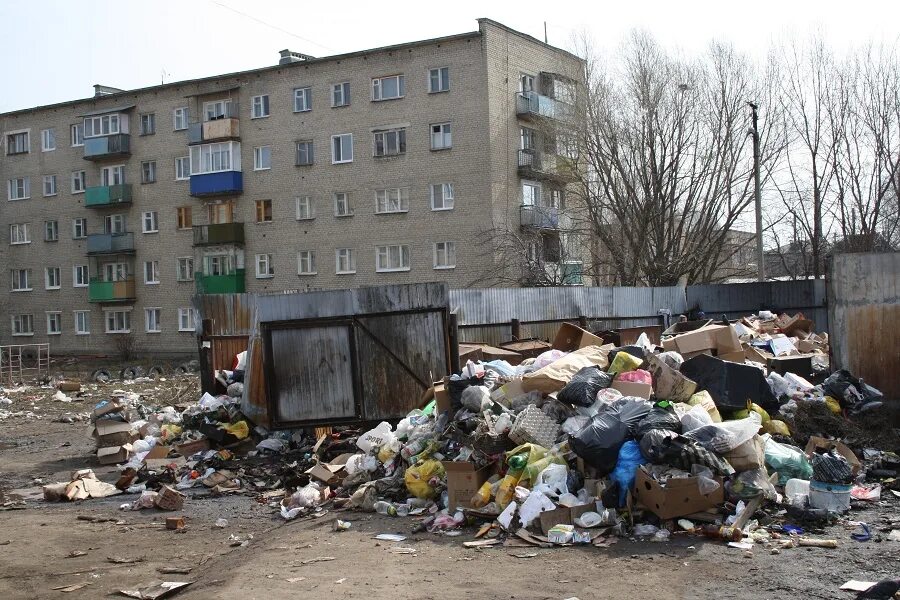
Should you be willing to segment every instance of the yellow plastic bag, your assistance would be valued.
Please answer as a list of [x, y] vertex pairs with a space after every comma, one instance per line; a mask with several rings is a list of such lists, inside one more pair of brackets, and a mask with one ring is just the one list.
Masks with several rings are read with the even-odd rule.
[[717, 408], [712, 398], [706, 390], [693, 394], [687, 403], [692, 406], [699, 404], [703, 406], [710, 415], [714, 423], [722, 422], [722, 417]]
[[506, 452], [506, 456], [507, 460], [512, 457], [520, 454], [527, 453], [526, 463], [530, 464], [539, 460], [546, 456], [549, 450], [539, 445], [530, 443], [526, 443], [519, 446], [510, 451]]
[[824, 400], [827, 408], [833, 413], [837, 415], [841, 415], [841, 408], [840, 404], [837, 399], [830, 396], [825, 396]]
[[393, 450], [390, 444], [384, 444], [379, 450], [377, 457], [379, 461], [383, 464], [387, 463], [396, 456], [397, 452]]
[[249, 427], [246, 421], [242, 420], [232, 424], [223, 424], [218, 427], [224, 430], [230, 434], [233, 435], [239, 439], [245, 439], [249, 434]]
[[169, 423], [164, 423], [160, 428], [160, 438], [165, 441], [170, 440], [177, 437], [182, 433], [183, 429], [180, 425]]
[[623, 372], [636, 370], [642, 364], [642, 360], [624, 351], [619, 351], [610, 365], [607, 372], [614, 375]]
[[778, 420], [771, 419], [763, 423], [762, 428], [764, 432], [775, 435], [790, 436], [790, 430], [785, 422]]
[[534, 462], [527, 465], [522, 475], [517, 484], [519, 486], [527, 488], [531, 488], [536, 480], [538, 475], [551, 464], [555, 463], [565, 465], [567, 464], [560, 454], [551, 453]]
[[422, 499], [432, 499], [435, 495], [435, 490], [428, 482], [434, 477], [444, 478], [445, 472], [443, 465], [438, 461], [433, 459], [424, 461], [408, 468], [405, 473], [405, 483], [409, 492], [416, 497]]

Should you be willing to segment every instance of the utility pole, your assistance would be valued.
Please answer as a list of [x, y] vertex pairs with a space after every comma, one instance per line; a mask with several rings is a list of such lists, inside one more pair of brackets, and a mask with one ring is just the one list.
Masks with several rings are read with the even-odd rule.
[[758, 105], [752, 102], [748, 102], [752, 112], [752, 128], [749, 132], [753, 139], [753, 159], [755, 207], [756, 227], [757, 264], [758, 281], [766, 281], [764, 258], [761, 198], [760, 167], [760, 145], [758, 125]]

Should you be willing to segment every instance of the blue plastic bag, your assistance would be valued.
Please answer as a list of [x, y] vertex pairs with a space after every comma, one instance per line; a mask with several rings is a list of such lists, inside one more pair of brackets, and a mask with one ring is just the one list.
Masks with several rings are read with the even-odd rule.
[[619, 506], [625, 505], [628, 491], [633, 487], [636, 475], [636, 471], [638, 467], [648, 462], [641, 452], [639, 443], [633, 440], [629, 440], [624, 443], [620, 449], [616, 465], [611, 475], [611, 479], [619, 485]]

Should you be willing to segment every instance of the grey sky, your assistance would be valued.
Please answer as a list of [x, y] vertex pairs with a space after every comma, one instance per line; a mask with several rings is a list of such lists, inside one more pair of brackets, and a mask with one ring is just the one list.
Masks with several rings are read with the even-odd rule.
[[525, 0], [485, 2], [454, 0], [450, 2], [407, 1], [377, 2], [291, 2], [271, 0], [154, 0], [146, 3], [129, 0], [0, 0], [0, 21], [3, 25], [4, 51], [0, 64], [0, 112], [90, 96], [95, 82], [128, 89], [168, 82], [261, 67], [277, 62], [277, 51], [284, 48], [320, 56], [476, 30], [476, 17], [488, 17], [540, 38], [546, 19], [550, 43], [569, 48], [574, 35], [586, 30], [600, 47], [614, 48], [628, 31], [636, 27], [647, 29], [665, 43], [690, 53], [701, 51], [711, 38], [729, 40], [742, 50], [762, 54], [771, 39], [821, 28], [837, 48], [872, 38], [895, 42], [900, 5], [896, 0], [854, 2], [790, 0], [748, 2], [645, 0], [634, 1], [554, 2]]

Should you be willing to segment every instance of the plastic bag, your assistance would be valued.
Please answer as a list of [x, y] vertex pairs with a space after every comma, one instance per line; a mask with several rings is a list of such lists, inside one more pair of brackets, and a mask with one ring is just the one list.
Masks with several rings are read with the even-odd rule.
[[847, 370], [841, 369], [829, 376], [822, 384], [825, 394], [838, 400], [842, 408], [851, 409], [859, 408], [859, 405], [883, 401], [883, 394], [875, 388], [866, 384], [862, 380], [855, 377]]
[[306, 486], [297, 490], [295, 493], [291, 495], [286, 506], [288, 509], [313, 507], [319, 504], [321, 500], [321, 489], [315, 482], [311, 482]]
[[445, 474], [444, 466], [437, 460], [427, 460], [406, 469], [405, 476], [405, 482], [407, 490], [414, 496], [421, 499], [432, 499], [436, 494], [435, 488], [430, 484], [430, 480], [435, 477], [439, 478], [443, 478]]
[[531, 366], [531, 370], [534, 371], [538, 370], [554, 362], [567, 355], [569, 353], [555, 349], [553, 349], [542, 353], [536, 357], [534, 362]]
[[685, 437], [695, 440], [710, 451], [723, 454], [733, 450], [753, 437], [760, 430], [761, 419], [758, 413], [752, 413], [746, 418], [707, 425], [686, 433]]
[[628, 491], [633, 488], [636, 470], [640, 465], [645, 464], [648, 460], [642, 455], [639, 443], [633, 440], [628, 440], [620, 448], [616, 465], [611, 475], [611, 479], [619, 485], [619, 506], [624, 506]]
[[698, 488], [701, 495], [708, 495], [716, 491], [720, 486], [719, 482], [714, 479], [714, 475], [708, 466], [694, 464], [691, 469], [691, 474], [697, 478]]
[[522, 527], [528, 527], [542, 512], [555, 509], [554, 503], [545, 495], [538, 491], [532, 491], [519, 508], [519, 519]]
[[811, 459], [813, 472], [812, 476], [812, 480], [825, 483], [846, 484], [852, 483], [852, 468], [849, 462], [835, 450], [833, 449], [826, 453], [819, 453], [813, 454]]
[[387, 422], [382, 421], [379, 425], [360, 436], [357, 441], [357, 445], [363, 452], [368, 453], [374, 449], [378, 448], [387, 443], [394, 437], [392, 433], [392, 426]]
[[687, 403], [692, 406], [701, 405], [708, 413], [713, 423], [722, 422], [722, 418], [712, 398], [706, 390], [703, 390], [692, 395]]
[[774, 500], [776, 497], [776, 491], [773, 485], [769, 482], [767, 472], [765, 468], [761, 468], [754, 470], [749, 470], [739, 474], [732, 484], [731, 490], [733, 494], [743, 499], [751, 499], [761, 494], [767, 499]]
[[608, 388], [612, 382], [612, 377], [596, 366], [592, 365], [579, 370], [558, 394], [558, 400], [562, 402], [577, 406], [588, 407], [595, 403], [597, 394], [601, 389]]
[[627, 382], [642, 383], [650, 385], [653, 383], [651, 374], [647, 371], [642, 369], [636, 369], [634, 370], [620, 373], [616, 378], [620, 381]]
[[790, 479], [809, 480], [813, 474], [813, 469], [802, 450], [795, 447], [777, 442], [769, 438], [765, 444], [765, 462], [773, 471], [777, 471], [779, 485], [784, 485]]
[[490, 391], [485, 387], [478, 385], [473, 385], [464, 389], [461, 394], [461, 402], [462, 406], [473, 412], [478, 413], [489, 408], [491, 404]]
[[674, 409], [671, 405], [661, 406], [657, 404], [651, 410], [645, 418], [641, 420], [635, 429], [634, 433], [635, 437], [639, 439], [649, 431], [653, 429], [666, 429], [681, 433], [682, 427], [681, 421], [675, 413]]
[[670, 450], [665, 441], [679, 436], [676, 432], [670, 430], [652, 429], [644, 433], [640, 441], [641, 452], [649, 461], [657, 464], [661, 464], [665, 462], [666, 453]]
[[563, 432], [569, 435], [574, 435], [584, 427], [591, 420], [589, 416], [579, 415], [570, 417], [563, 422], [562, 427]]
[[575, 453], [600, 472], [600, 475], [606, 475], [614, 469], [620, 448], [631, 431], [651, 411], [652, 405], [648, 400], [626, 397], [615, 402], [606, 410], [598, 414], [580, 431], [570, 439], [571, 447]]
[[758, 435], [754, 435], [750, 439], [728, 452], [724, 454], [724, 458], [738, 472], [749, 470], [757, 469], [765, 466], [764, 442]]
[[702, 405], [697, 404], [681, 417], [682, 432], [686, 433], [707, 425], [712, 425], [713, 421], [708, 411]]
[[614, 375], [624, 372], [634, 370], [641, 366], [643, 360], [624, 351], [617, 351], [614, 358], [613, 358], [607, 371], [609, 374]]
[[567, 481], [568, 467], [564, 464], [552, 463], [540, 472], [535, 479], [535, 487], [544, 486], [555, 496], [559, 496], [568, 493]]
[[763, 423], [763, 432], [775, 435], [780, 435], [786, 437], [790, 437], [790, 430], [784, 421], [773, 419]]
[[682, 355], [674, 351], [666, 351], [657, 355], [657, 358], [671, 368], [679, 370], [684, 361]]

